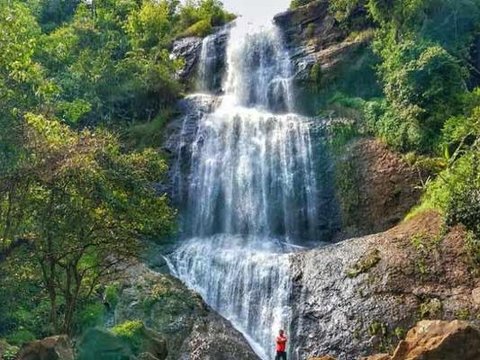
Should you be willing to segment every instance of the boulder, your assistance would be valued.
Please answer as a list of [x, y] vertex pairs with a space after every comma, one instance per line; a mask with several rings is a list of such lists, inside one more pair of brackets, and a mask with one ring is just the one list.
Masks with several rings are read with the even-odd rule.
[[59, 335], [28, 343], [23, 346], [17, 356], [17, 360], [74, 360], [74, 354], [72, 345], [69, 338], [65, 335]]
[[235, 329], [229, 322], [216, 313], [204, 303], [200, 296], [189, 289], [177, 279], [169, 275], [157, 273], [140, 264], [129, 268], [126, 278], [121, 290], [118, 303], [115, 309], [115, 323], [120, 324], [130, 320], [140, 320], [158, 337], [165, 340], [168, 360], [186, 359], [193, 360], [234, 360], [238, 359], [251, 360], [259, 360], [257, 356], [241, 333]]
[[97, 329], [89, 329], [84, 335], [79, 344], [78, 360], [93, 360], [97, 359], [112, 360], [131, 360], [134, 356], [132, 350], [127, 343], [107, 330]]
[[396, 360], [476, 360], [480, 359], [480, 330], [467, 321], [454, 321], [450, 322], [449, 321], [422, 321], [409, 331], [404, 341], [400, 342], [391, 359]]
[[106, 360], [129, 359], [149, 359], [164, 360], [168, 356], [166, 341], [153, 331], [138, 323], [141, 325], [131, 330], [128, 336], [102, 329], [91, 329], [86, 332], [79, 343], [78, 360], [91, 360], [102, 359]]

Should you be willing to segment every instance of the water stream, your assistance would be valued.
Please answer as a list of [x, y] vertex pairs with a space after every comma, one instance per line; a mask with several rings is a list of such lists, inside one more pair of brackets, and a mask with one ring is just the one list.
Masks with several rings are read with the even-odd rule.
[[[201, 294], [208, 304], [229, 320], [244, 333], [261, 359], [271, 359], [274, 351], [273, 338], [281, 327], [288, 332], [293, 318], [289, 304], [291, 292], [291, 281], [289, 273], [289, 253], [295, 251], [297, 244], [320, 239], [318, 188], [309, 119], [294, 113], [292, 74], [288, 52], [284, 48], [282, 39], [276, 27], [260, 28], [237, 26], [231, 28], [226, 53], [226, 69], [220, 91], [219, 105], [212, 113], [202, 116], [198, 123], [194, 141], [189, 145], [190, 152], [186, 207], [183, 212], [184, 226], [182, 243], [170, 257], [172, 272]], [[219, 93], [211, 79], [217, 75], [219, 51], [213, 35], [204, 40], [199, 66], [197, 88], [201, 92]]]

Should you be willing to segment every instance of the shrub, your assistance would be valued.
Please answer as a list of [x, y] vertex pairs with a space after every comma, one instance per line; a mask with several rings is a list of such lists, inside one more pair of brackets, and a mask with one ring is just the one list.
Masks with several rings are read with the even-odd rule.
[[200, 37], [204, 37], [208, 35], [212, 32], [213, 28], [210, 21], [208, 20], [200, 20], [186, 29], [182, 34], [181, 37], [188, 37], [193, 36]]
[[103, 319], [105, 308], [103, 304], [99, 302], [96, 302], [85, 305], [83, 309], [79, 312], [75, 319], [76, 329], [77, 332], [80, 333], [84, 332], [86, 329], [94, 327], [103, 324]]
[[35, 334], [30, 331], [26, 329], [20, 329], [7, 336], [6, 341], [12, 345], [16, 345], [20, 346], [24, 344], [32, 341], [36, 339], [36, 338]]

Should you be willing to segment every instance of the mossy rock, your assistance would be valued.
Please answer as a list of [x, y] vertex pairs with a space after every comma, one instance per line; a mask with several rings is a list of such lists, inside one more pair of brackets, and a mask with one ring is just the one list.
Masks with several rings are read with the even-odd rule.
[[153, 331], [145, 327], [142, 322], [136, 321], [128, 321], [114, 328], [110, 331], [102, 329], [91, 329], [84, 334], [79, 347], [78, 360], [94, 360], [98, 359], [107, 360], [117, 360], [150, 359], [164, 360], [167, 356], [167, 349], [165, 340]]

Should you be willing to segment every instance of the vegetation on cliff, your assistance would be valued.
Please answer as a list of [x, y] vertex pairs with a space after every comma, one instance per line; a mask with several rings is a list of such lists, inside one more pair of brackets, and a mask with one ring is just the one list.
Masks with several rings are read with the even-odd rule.
[[203, 35], [233, 18], [217, 0], [205, 0], [181, 2], [176, 0], [100, 0], [88, 1], [12, 0], [0, 3], [0, 107], [0, 240], [0, 336], [15, 344], [56, 333], [76, 333], [95, 323], [104, 310], [99, 301], [104, 295], [104, 282], [116, 278], [125, 262], [138, 254], [141, 247], [140, 239], [147, 237], [159, 238], [173, 231], [175, 213], [165, 196], [157, 192], [155, 184], [162, 180], [166, 171], [165, 159], [144, 140], [145, 133], [158, 132], [184, 89], [174, 76], [180, 64], [169, 57], [169, 49], [174, 39], [188, 35]]
[[[480, 174], [478, 166], [480, 133], [479, 126], [480, 102], [479, 82], [480, 66], [478, 58], [480, 34], [480, 0], [420, 0], [404, 2], [395, 2], [380, 0], [358, 0], [354, 1], [329, 0], [330, 15], [343, 27], [353, 35], [356, 30], [352, 24], [368, 21], [372, 24], [374, 31], [371, 47], [377, 59], [376, 77], [368, 83], [378, 82], [382, 89], [381, 97], [367, 98], [353, 87], [345, 93], [331, 92], [328, 104], [331, 113], [354, 120], [356, 129], [352, 130], [352, 123], [345, 123], [349, 134], [375, 136], [397, 152], [404, 154], [404, 159], [412, 166], [417, 168], [425, 195], [414, 213], [433, 208], [443, 213], [450, 225], [461, 223], [471, 231], [474, 238], [479, 239], [480, 212], [478, 207], [480, 190]], [[293, 0], [291, 8], [311, 4], [312, 0]], [[342, 68], [340, 77], [350, 72], [355, 70]], [[342, 138], [345, 131], [336, 129]]]

